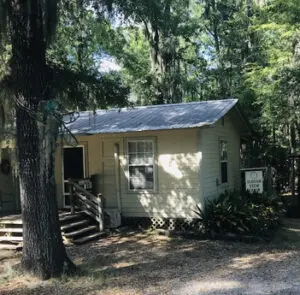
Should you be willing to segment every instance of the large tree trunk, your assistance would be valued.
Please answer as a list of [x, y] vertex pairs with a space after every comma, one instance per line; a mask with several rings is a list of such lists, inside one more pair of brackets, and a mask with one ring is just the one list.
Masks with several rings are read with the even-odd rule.
[[53, 96], [51, 92], [51, 79], [46, 64], [46, 46], [43, 31], [43, 17], [42, 8], [39, 0], [29, 1], [32, 6], [28, 6], [27, 1], [17, 0], [10, 2], [10, 17], [12, 25], [12, 59], [11, 64], [16, 103], [17, 150], [18, 157], [22, 215], [23, 223], [23, 253], [22, 264], [25, 269], [45, 279], [62, 274], [65, 269], [73, 269], [73, 265], [67, 256], [61, 235], [58, 213], [54, 175], [54, 165], [55, 143], [58, 130], [58, 126], [47, 104]]
[[61, 234], [59, 222], [54, 175], [55, 127], [46, 121], [38, 123], [36, 118], [32, 118], [28, 111], [18, 107], [17, 114], [17, 138], [19, 169], [19, 174], [21, 189], [21, 202], [23, 225], [23, 253], [22, 264], [25, 269], [39, 275], [43, 280], [54, 276], [58, 276], [73, 266], [67, 257]]

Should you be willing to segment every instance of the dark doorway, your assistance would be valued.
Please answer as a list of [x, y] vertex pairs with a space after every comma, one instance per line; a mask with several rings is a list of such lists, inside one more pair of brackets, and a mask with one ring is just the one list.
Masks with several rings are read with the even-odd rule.
[[67, 180], [70, 179], [77, 180], [85, 178], [84, 155], [84, 147], [72, 147], [68, 148], [64, 148], [63, 153], [63, 169], [64, 191], [64, 206], [69, 206], [70, 204], [70, 192], [68, 191], [68, 187], [66, 183]]

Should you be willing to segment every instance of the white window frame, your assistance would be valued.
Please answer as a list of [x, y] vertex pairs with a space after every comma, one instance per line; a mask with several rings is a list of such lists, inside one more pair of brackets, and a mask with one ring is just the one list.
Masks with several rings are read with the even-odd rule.
[[[228, 155], [229, 157], [228, 150], [228, 141], [224, 139], [220, 139], [219, 142], [219, 148], [220, 166], [219, 165], [220, 173], [220, 184], [223, 185], [224, 185], [228, 184], [229, 180], [229, 172], [228, 165], [229, 167]], [[223, 182], [222, 175], [222, 163], [226, 163], [226, 173], [227, 177], [226, 182]], [[226, 150], [227, 156], [225, 160], [222, 159], [222, 143], [225, 143], [226, 145]]]
[[[127, 138], [126, 141], [126, 146], [127, 166], [127, 188], [129, 193], [133, 193], [146, 192], [144, 191], [151, 192], [156, 192], [157, 190], [157, 179], [156, 158], [156, 142], [155, 138], [151, 137], [143, 137], [139, 138]], [[137, 165], [133, 165], [129, 164], [129, 143], [131, 143], [132, 142], [150, 142], [152, 143], [153, 153], [153, 164]], [[153, 166], [153, 188], [146, 188], [136, 189], [138, 188], [131, 189], [130, 186], [130, 167], [134, 167], [135, 166]]]

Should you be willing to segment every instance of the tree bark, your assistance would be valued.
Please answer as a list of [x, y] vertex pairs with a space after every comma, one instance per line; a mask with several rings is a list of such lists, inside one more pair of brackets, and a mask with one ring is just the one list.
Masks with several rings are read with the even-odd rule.
[[18, 155], [20, 188], [23, 229], [23, 250], [22, 265], [25, 270], [32, 272], [44, 279], [61, 275], [64, 271], [74, 270], [74, 266], [68, 257], [62, 239], [59, 222], [54, 175], [54, 161], [56, 138], [58, 131], [58, 125], [53, 117], [53, 113], [47, 109], [47, 104], [53, 96], [49, 71], [46, 65], [46, 45], [43, 33], [43, 11], [39, 0], [32, 0], [28, 6], [27, 1], [17, 0], [9, 2], [9, 9], [12, 31], [12, 57], [11, 64], [15, 95], [16, 109], [17, 157]]

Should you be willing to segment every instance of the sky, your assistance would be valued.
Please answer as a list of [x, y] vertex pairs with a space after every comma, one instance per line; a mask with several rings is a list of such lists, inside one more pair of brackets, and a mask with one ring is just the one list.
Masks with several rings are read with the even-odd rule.
[[113, 57], [109, 56], [105, 55], [107, 56], [102, 56], [100, 60], [99, 67], [99, 71], [102, 73], [106, 73], [112, 71], [120, 71], [121, 67], [118, 65], [116, 61]]

